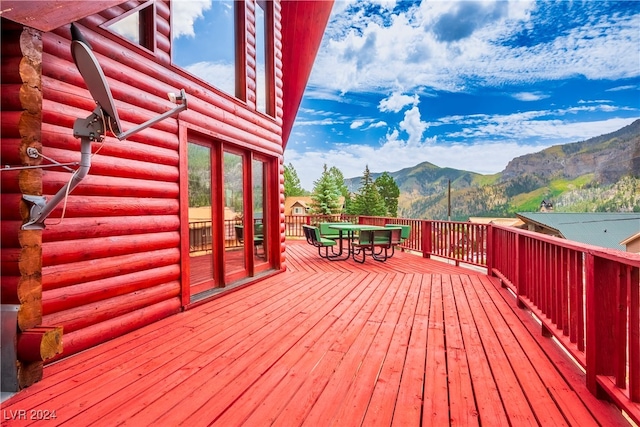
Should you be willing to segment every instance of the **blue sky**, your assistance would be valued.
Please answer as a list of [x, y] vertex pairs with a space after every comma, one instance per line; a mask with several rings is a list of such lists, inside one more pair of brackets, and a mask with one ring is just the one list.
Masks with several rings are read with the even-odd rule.
[[338, 167], [347, 178], [361, 176], [366, 166], [373, 172], [395, 171], [427, 161], [437, 165], [488, 174], [501, 172], [512, 158], [554, 145], [579, 141], [616, 130], [640, 118], [640, 1], [570, 1], [543, 2], [527, 1], [336, 1], [318, 55], [285, 152], [285, 163], [293, 164], [304, 188], [312, 190], [314, 181], [319, 178], [324, 164]]

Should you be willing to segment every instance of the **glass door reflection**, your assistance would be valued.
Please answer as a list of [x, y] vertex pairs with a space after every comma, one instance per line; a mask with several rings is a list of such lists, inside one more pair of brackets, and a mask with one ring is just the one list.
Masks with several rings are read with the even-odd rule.
[[225, 246], [225, 281], [229, 282], [237, 280], [247, 276], [245, 249], [248, 234], [245, 230], [246, 225], [244, 211], [244, 168], [242, 155], [226, 151], [225, 150], [223, 160], [224, 200]]
[[211, 157], [212, 151], [210, 147], [190, 142], [187, 147], [188, 157], [188, 189], [189, 211], [189, 252], [190, 292], [192, 296], [215, 287], [214, 275], [213, 248], [214, 243], [212, 227]]
[[265, 189], [266, 163], [257, 159], [252, 159], [252, 194], [253, 204], [254, 236], [254, 264], [258, 265], [262, 263], [266, 263], [268, 259], [267, 243], [267, 219], [265, 216], [265, 204], [266, 196]]

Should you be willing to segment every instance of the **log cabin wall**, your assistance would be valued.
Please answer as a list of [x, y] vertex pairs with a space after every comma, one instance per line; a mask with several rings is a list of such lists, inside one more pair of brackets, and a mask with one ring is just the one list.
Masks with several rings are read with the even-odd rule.
[[[11, 326], [16, 335], [12, 334], [13, 346], [6, 346], [8, 337], [3, 337], [3, 346], [16, 348], [20, 338], [33, 332], [42, 323], [42, 287], [41, 274], [42, 232], [38, 230], [20, 231], [21, 224], [28, 218], [28, 207], [22, 200], [22, 194], [42, 194], [42, 170], [36, 169], [8, 170], [2, 171], [2, 189], [0, 206], [1, 224], [1, 238], [0, 253], [2, 278], [0, 296], [3, 306], [3, 316], [6, 307], [17, 307], [17, 325]], [[1, 53], [2, 69], [2, 90], [0, 118], [2, 138], [1, 151], [2, 166], [33, 166], [41, 163], [41, 158], [27, 156], [27, 148], [41, 149], [41, 136], [42, 98], [41, 85], [42, 41], [40, 32], [2, 19]], [[22, 357], [12, 366], [3, 364], [3, 370], [16, 370], [11, 372], [3, 372], [2, 387], [23, 388], [41, 379], [43, 362], [40, 357]], [[42, 334], [36, 334], [36, 339], [28, 349], [40, 350], [40, 342], [37, 336], [42, 338]], [[59, 344], [62, 331], [58, 330], [55, 336]], [[3, 334], [10, 330], [3, 327]]]
[[[155, 23], [154, 46], [150, 51], [136, 46], [99, 26], [146, 2], [131, 1], [78, 21], [83, 34], [92, 47], [110, 86], [125, 131], [172, 108], [165, 94], [185, 88], [190, 108], [177, 118], [170, 118], [123, 141], [108, 136], [102, 144], [94, 143], [92, 165], [88, 175], [50, 217], [42, 234], [42, 324], [64, 326], [64, 356], [78, 352], [180, 311], [183, 307], [185, 285], [181, 271], [181, 258], [188, 255], [181, 251], [181, 214], [184, 210], [180, 203], [180, 175], [188, 172], [181, 169], [180, 154], [187, 143], [181, 128], [273, 158], [273, 168], [267, 184], [282, 191], [282, 82], [279, 2], [274, 2], [274, 117], [255, 112], [255, 43], [246, 43], [246, 101], [233, 98], [206, 85], [171, 64], [170, 1], [153, 2]], [[74, 120], [88, 116], [95, 105], [71, 57], [69, 24], [42, 35], [42, 112], [41, 137], [43, 154], [60, 162], [79, 161], [80, 140], [72, 136]], [[63, 170], [47, 169], [42, 172], [42, 193], [50, 198], [70, 179], [70, 173]], [[255, 39], [254, 1], [245, 2], [246, 39]], [[284, 231], [278, 222], [283, 212], [282, 201], [277, 192], [273, 208], [273, 229], [280, 229], [283, 241]], [[281, 268], [283, 250], [277, 238], [272, 247], [281, 254], [272, 267], [277, 270]], [[3, 205], [3, 252], [5, 221], [11, 219], [19, 230], [20, 218], [13, 214], [7, 219]], [[20, 201], [18, 192], [5, 194], [5, 179], [3, 175], [3, 197]], [[3, 160], [6, 139], [3, 103]], [[14, 278], [25, 277], [14, 269]], [[3, 33], [3, 62], [5, 37]]]

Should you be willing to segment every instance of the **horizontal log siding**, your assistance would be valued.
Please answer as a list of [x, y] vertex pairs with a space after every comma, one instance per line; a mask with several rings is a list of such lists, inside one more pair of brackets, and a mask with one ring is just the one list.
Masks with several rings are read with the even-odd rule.
[[[180, 175], [180, 144], [177, 118], [170, 118], [123, 141], [108, 136], [103, 144], [94, 143], [92, 149], [95, 154], [89, 174], [68, 198], [62, 222], [63, 203], [53, 211], [43, 235], [42, 278], [44, 323], [64, 326], [64, 352], [60, 357], [75, 353], [179, 311], [181, 304], [181, 276], [179, 183]], [[106, 76], [113, 94], [124, 131], [172, 108], [165, 94], [184, 88], [188, 95], [189, 109], [181, 113], [179, 119], [188, 126], [205, 131], [223, 141], [241, 144], [246, 148], [281, 158], [282, 92], [280, 6], [276, 6], [276, 118], [270, 118], [255, 112], [254, 102], [244, 103], [203, 85], [170, 64], [170, 11], [168, 2], [156, 2], [156, 44], [153, 52], [141, 50], [98, 26], [136, 6], [137, 2], [128, 3], [79, 21], [83, 34], [91, 45]], [[71, 57], [69, 27], [65, 26], [43, 36], [43, 117], [42, 130], [43, 154], [64, 163], [79, 161], [80, 140], [72, 136], [75, 119], [87, 117], [95, 105]], [[51, 197], [69, 178], [71, 173], [58, 168], [43, 171], [43, 193]], [[17, 203], [19, 195], [3, 195], [2, 202]], [[13, 225], [19, 225], [20, 216], [13, 214], [7, 218]], [[255, 46], [247, 47], [250, 56], [255, 55]], [[254, 67], [252, 58], [247, 67]]]
[[[65, 333], [64, 356], [72, 354], [176, 312], [180, 309], [179, 194], [179, 167], [177, 124], [176, 119], [169, 119], [125, 141], [119, 141], [112, 137], [105, 138], [104, 144], [94, 143], [92, 147], [94, 154], [89, 175], [68, 198], [63, 220], [58, 219], [62, 216], [63, 203], [53, 211], [43, 236], [43, 319], [48, 324], [63, 326]], [[72, 127], [76, 119], [86, 117], [95, 105], [71, 59], [67, 40], [58, 34], [45, 34], [44, 75], [43, 154], [63, 163], [79, 161], [80, 140], [72, 136]], [[159, 95], [147, 93], [153, 84], [135, 85], [133, 79], [150, 80], [141, 74], [132, 72], [132, 77], [123, 81], [111, 80], [110, 87], [119, 101], [118, 108], [125, 130], [171, 108]], [[69, 178], [69, 173], [56, 168], [44, 171], [43, 189], [44, 195], [53, 195]]]

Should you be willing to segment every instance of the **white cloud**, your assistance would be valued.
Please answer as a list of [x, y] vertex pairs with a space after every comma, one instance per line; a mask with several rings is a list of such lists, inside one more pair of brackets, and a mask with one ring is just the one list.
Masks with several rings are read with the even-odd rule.
[[539, 121], [524, 121], [520, 124], [515, 120], [509, 122], [505, 118], [502, 123], [487, 124], [479, 134], [486, 137], [497, 131], [504, 132], [507, 127], [514, 137], [501, 142], [485, 141], [472, 144], [450, 143], [433, 138], [429, 138], [419, 141], [401, 140], [399, 130], [393, 130], [386, 136], [386, 140], [381, 146], [373, 146], [354, 144], [339, 144], [327, 151], [312, 150], [301, 152], [294, 147], [287, 147], [285, 154], [285, 162], [293, 164], [305, 189], [312, 190], [314, 181], [320, 177], [323, 165], [335, 166], [342, 171], [346, 178], [361, 176], [367, 164], [373, 173], [394, 172], [427, 161], [441, 167], [448, 167], [485, 174], [491, 174], [503, 171], [509, 161], [516, 157], [540, 151], [556, 143], [554, 141], [529, 144], [523, 142], [528, 135], [547, 135], [549, 139], [562, 138], [566, 141], [576, 142], [614, 131], [631, 123], [635, 119], [613, 119], [590, 122], [564, 123], [558, 120]]
[[512, 97], [518, 100], [523, 101], [536, 101], [547, 98], [550, 96], [548, 94], [544, 94], [540, 92], [518, 92], [520, 93], [516, 93], [512, 94]]
[[399, 112], [405, 107], [409, 105], [415, 106], [419, 104], [419, 99], [418, 95], [408, 96], [410, 95], [405, 95], [399, 92], [393, 92], [390, 96], [380, 101], [378, 106], [378, 110], [382, 112]]
[[194, 24], [196, 20], [204, 17], [203, 12], [210, 9], [212, 4], [212, 0], [174, 0], [172, 6], [172, 25], [173, 37], [177, 38], [181, 36], [195, 37]]
[[421, 118], [420, 112], [417, 106], [413, 106], [411, 109], [405, 112], [404, 118], [399, 124], [400, 129], [404, 130], [409, 136], [408, 141], [409, 144], [415, 144], [420, 142], [422, 138], [424, 131], [428, 128], [428, 124], [422, 121]]
[[637, 86], [631, 85], [621, 85], [623, 86], [619, 86], [605, 90], [608, 91], [613, 92], [620, 91], [633, 90], [637, 90], [638, 88]]
[[384, 127], [388, 126], [388, 124], [384, 121], [378, 121], [370, 124], [366, 129], [370, 129]]
[[348, 6], [336, 8], [322, 48], [319, 53], [311, 79], [313, 85], [333, 89], [343, 93], [351, 91], [377, 91], [399, 87], [405, 92], [420, 86], [449, 91], [465, 91], [470, 84], [491, 85], [555, 80], [578, 75], [591, 79], [612, 79], [638, 77], [637, 55], [632, 55], [640, 44], [640, 15], [628, 16], [617, 15], [592, 17], [584, 25], [569, 29], [555, 37], [534, 44], [518, 47], [504, 42], [525, 28], [533, 28], [537, 24], [531, 23], [532, 11], [541, 4], [528, 1], [502, 2], [440, 2], [424, 1], [419, 5], [401, 13], [389, 15], [385, 21], [378, 16], [369, 16], [365, 12], [341, 14]]
[[233, 64], [225, 63], [213, 63], [204, 61], [188, 65], [184, 68], [191, 73], [208, 82], [227, 93], [231, 94], [235, 94], [235, 68]]
[[362, 120], [355, 120], [351, 123], [350, 128], [351, 129], [355, 129], [359, 128], [363, 126], [365, 122]]

